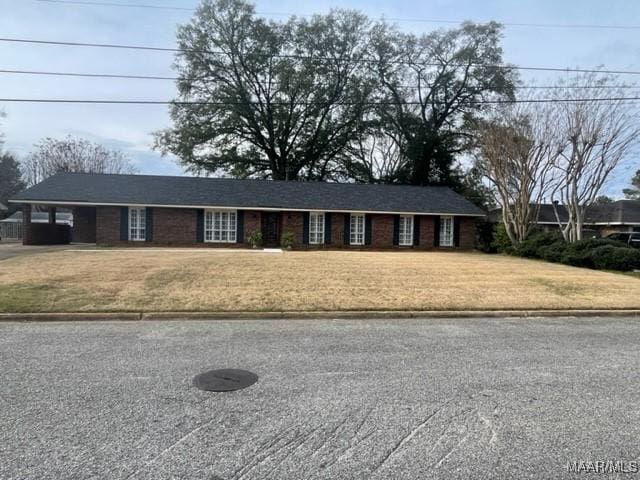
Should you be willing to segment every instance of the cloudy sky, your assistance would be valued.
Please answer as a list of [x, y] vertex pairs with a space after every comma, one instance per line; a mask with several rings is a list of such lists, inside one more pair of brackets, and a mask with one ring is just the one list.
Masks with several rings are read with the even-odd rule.
[[[295, 14], [322, 13], [335, 6], [358, 9], [375, 18], [396, 18], [401, 29], [418, 33], [449, 25], [425, 20], [459, 21], [466, 20], [482, 21], [493, 20], [509, 23], [572, 25], [616, 25], [636, 28], [584, 28], [576, 27], [506, 26], [503, 45], [505, 61], [524, 66], [557, 67], [603, 67], [609, 69], [640, 70], [640, 3], [636, 0], [482, 0], [463, 0], [347, 1], [335, 2], [320, 0], [314, 2], [258, 0], [257, 11], [273, 18], [284, 18], [274, 13]], [[39, 0], [0, 0], [0, 37], [80, 42], [131, 44], [167, 47], [175, 46], [176, 25], [187, 21], [198, 0], [79, 0], [127, 5], [142, 4], [176, 8], [161, 9], [53, 3]], [[171, 158], [163, 158], [151, 149], [151, 132], [169, 126], [167, 106], [24, 104], [0, 102], [0, 107], [7, 115], [0, 129], [6, 136], [5, 148], [21, 156], [25, 156], [41, 137], [81, 136], [127, 152], [141, 173], [166, 174], [183, 174], [180, 168]], [[0, 69], [60, 71], [120, 74], [171, 76], [172, 53], [162, 52], [36, 45], [0, 42]], [[0, 74], [0, 98], [42, 98], [171, 100], [176, 90], [170, 81], [77, 78]], [[627, 184], [633, 169], [640, 168], [638, 155], [621, 167], [607, 187], [607, 193], [620, 197], [620, 189]], [[523, 75], [524, 80], [544, 84], [560, 74], [538, 72]], [[640, 77], [629, 76], [624, 79], [631, 83]]]

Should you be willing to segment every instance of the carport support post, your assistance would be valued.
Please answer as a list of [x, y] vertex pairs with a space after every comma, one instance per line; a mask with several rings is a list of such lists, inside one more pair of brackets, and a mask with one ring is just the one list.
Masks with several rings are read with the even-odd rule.
[[29, 245], [32, 243], [31, 226], [31, 215], [32, 209], [31, 205], [25, 204], [22, 208], [23, 233], [23, 245]]
[[48, 210], [48, 223], [51, 224], [55, 224], [56, 222], [56, 207], [49, 207]]

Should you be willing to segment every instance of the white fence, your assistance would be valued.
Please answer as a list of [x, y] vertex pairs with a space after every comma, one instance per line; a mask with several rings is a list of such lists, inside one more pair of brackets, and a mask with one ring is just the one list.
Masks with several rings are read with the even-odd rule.
[[21, 222], [10, 223], [9, 222], [5, 223], [0, 223], [0, 241], [5, 242], [15, 242], [22, 241], [23, 231], [23, 226]]

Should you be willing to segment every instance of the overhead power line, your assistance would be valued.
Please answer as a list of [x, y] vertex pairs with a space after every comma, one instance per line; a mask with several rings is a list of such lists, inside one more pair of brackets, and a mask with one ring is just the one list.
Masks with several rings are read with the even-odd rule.
[[[195, 8], [149, 4], [138, 4], [134, 3], [130, 4], [115, 2], [92, 1], [78, 0], [34, 0], [43, 3], [66, 5], [93, 6], [145, 9], [172, 11], [187, 11], [194, 12]], [[602, 29], [625, 30], [636, 30], [640, 29], [640, 25], [585, 24], [553, 23], [511, 22], [497, 22], [505, 26], [514, 27], [547, 28], [551, 28], [558, 29], [562, 28], [573, 29]], [[441, 24], [462, 24], [463, 20], [452, 20], [404, 17], [394, 17], [382, 16], [383, 19], [393, 22], [424, 23]], [[290, 16], [309, 17], [313, 14], [298, 14], [282, 12], [255, 12], [259, 15], [264, 16]], [[483, 24], [488, 24], [487, 20], [474, 23]]]
[[[90, 99], [70, 99], [0, 98], [0, 102], [27, 103], [77, 104], [124, 104], [147, 105], [201, 105], [224, 106], [241, 106], [247, 103], [255, 105], [262, 104], [258, 102], [209, 101], [175, 101], [153, 100], [124, 100]], [[577, 98], [573, 99], [568, 98], [556, 99], [532, 99], [510, 100], [481, 100], [467, 102], [474, 105], [487, 104], [543, 103], [570, 103], [593, 102], [634, 102], [640, 100], [640, 96], [632, 97]], [[332, 105], [356, 106], [361, 105], [373, 106], [378, 105], [392, 106], [399, 104], [396, 102], [333, 102]], [[298, 102], [297, 105], [326, 105], [326, 102]], [[271, 106], [290, 106], [289, 102], [270, 102]], [[422, 105], [418, 101], [398, 102], [403, 105]], [[443, 104], [447, 102], [430, 102], [428, 103]]]
[[[159, 80], [163, 81], [194, 80], [198, 78], [179, 77], [173, 76], [145, 75], [123, 74], [92, 73], [76, 72], [41, 71], [35, 70], [24, 70], [0, 69], [0, 74], [13, 74], [43, 76], [62, 76], [88, 78], [122, 79], [145, 80]], [[529, 90], [544, 89], [579, 89], [583, 90], [604, 89], [640, 89], [638, 85], [603, 85], [593, 86], [571, 85], [517, 85], [515, 89], [525, 89]], [[399, 85], [398, 88], [411, 89], [418, 89], [419, 87], [415, 85]], [[503, 89], [497, 86], [492, 89], [497, 90]], [[318, 84], [319, 87], [324, 84]]]
[[129, 79], [175, 81], [179, 80], [179, 77], [161, 76], [138, 75], [122, 74], [105, 74], [91, 73], [69, 72], [38, 71], [28, 70], [14, 70], [0, 69], [0, 74], [16, 74], [29, 75], [52, 76], [84, 77], [95, 78]]
[[[200, 53], [216, 55], [229, 56], [229, 53], [223, 51], [209, 50], [183, 49], [168, 47], [160, 47], [137, 45], [58, 41], [17, 38], [6, 38], [0, 38], [0, 42], [19, 43], [73, 47], [127, 49], [148, 51], [192, 53]], [[640, 71], [568, 68], [550, 67], [532, 67], [502, 64], [494, 64], [472, 63], [471, 66], [480, 66], [491, 68], [511, 70], [542, 71], [566, 73], [596, 73], [630, 75], [640, 75]], [[275, 54], [268, 57], [317, 61], [350, 61], [356, 63], [375, 63], [375, 60], [356, 58], [342, 60], [328, 57], [286, 54]], [[448, 64], [452, 67], [468, 67], [468, 64]], [[402, 65], [408, 63], [405, 61], [393, 61], [389, 63]], [[426, 66], [442, 66], [438, 63], [422, 63]]]

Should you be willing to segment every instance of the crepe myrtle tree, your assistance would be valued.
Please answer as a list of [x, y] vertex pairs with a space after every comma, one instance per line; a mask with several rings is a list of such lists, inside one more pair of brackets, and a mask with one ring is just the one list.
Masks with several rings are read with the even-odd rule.
[[257, 177], [286, 180], [326, 180], [345, 148], [357, 138], [367, 112], [374, 83], [362, 60], [367, 53], [370, 23], [364, 15], [348, 10], [333, 10], [328, 14], [302, 18], [293, 17], [283, 24], [257, 17], [252, 5], [242, 0], [203, 0], [189, 24], [180, 26], [177, 35], [179, 50], [175, 64], [179, 76], [177, 101], [170, 108], [173, 127], [156, 134], [156, 149], [176, 155], [183, 166], [195, 173], [222, 173], [242, 177]]
[[[637, 145], [640, 132], [640, 118], [637, 107], [624, 100], [617, 100], [629, 94], [621, 88], [623, 86], [617, 77], [595, 73], [578, 75], [566, 81], [560, 82], [555, 92], [558, 121], [557, 125], [564, 143], [564, 148], [556, 158], [555, 166], [558, 182], [552, 194], [556, 207], [556, 219], [565, 240], [571, 242], [581, 240], [585, 211], [588, 206], [594, 203], [611, 174], [634, 150]], [[560, 221], [558, 208], [565, 208], [568, 219], [565, 225]]]
[[488, 118], [478, 121], [476, 125], [476, 167], [489, 181], [492, 185], [496, 201], [500, 207], [505, 230], [512, 244], [517, 244], [526, 240], [535, 225], [543, 199], [553, 191], [556, 185], [555, 167], [557, 159], [563, 150], [563, 140], [556, 128], [556, 110], [552, 104], [535, 103], [535, 96], [525, 98], [532, 103], [514, 103], [503, 106]]

